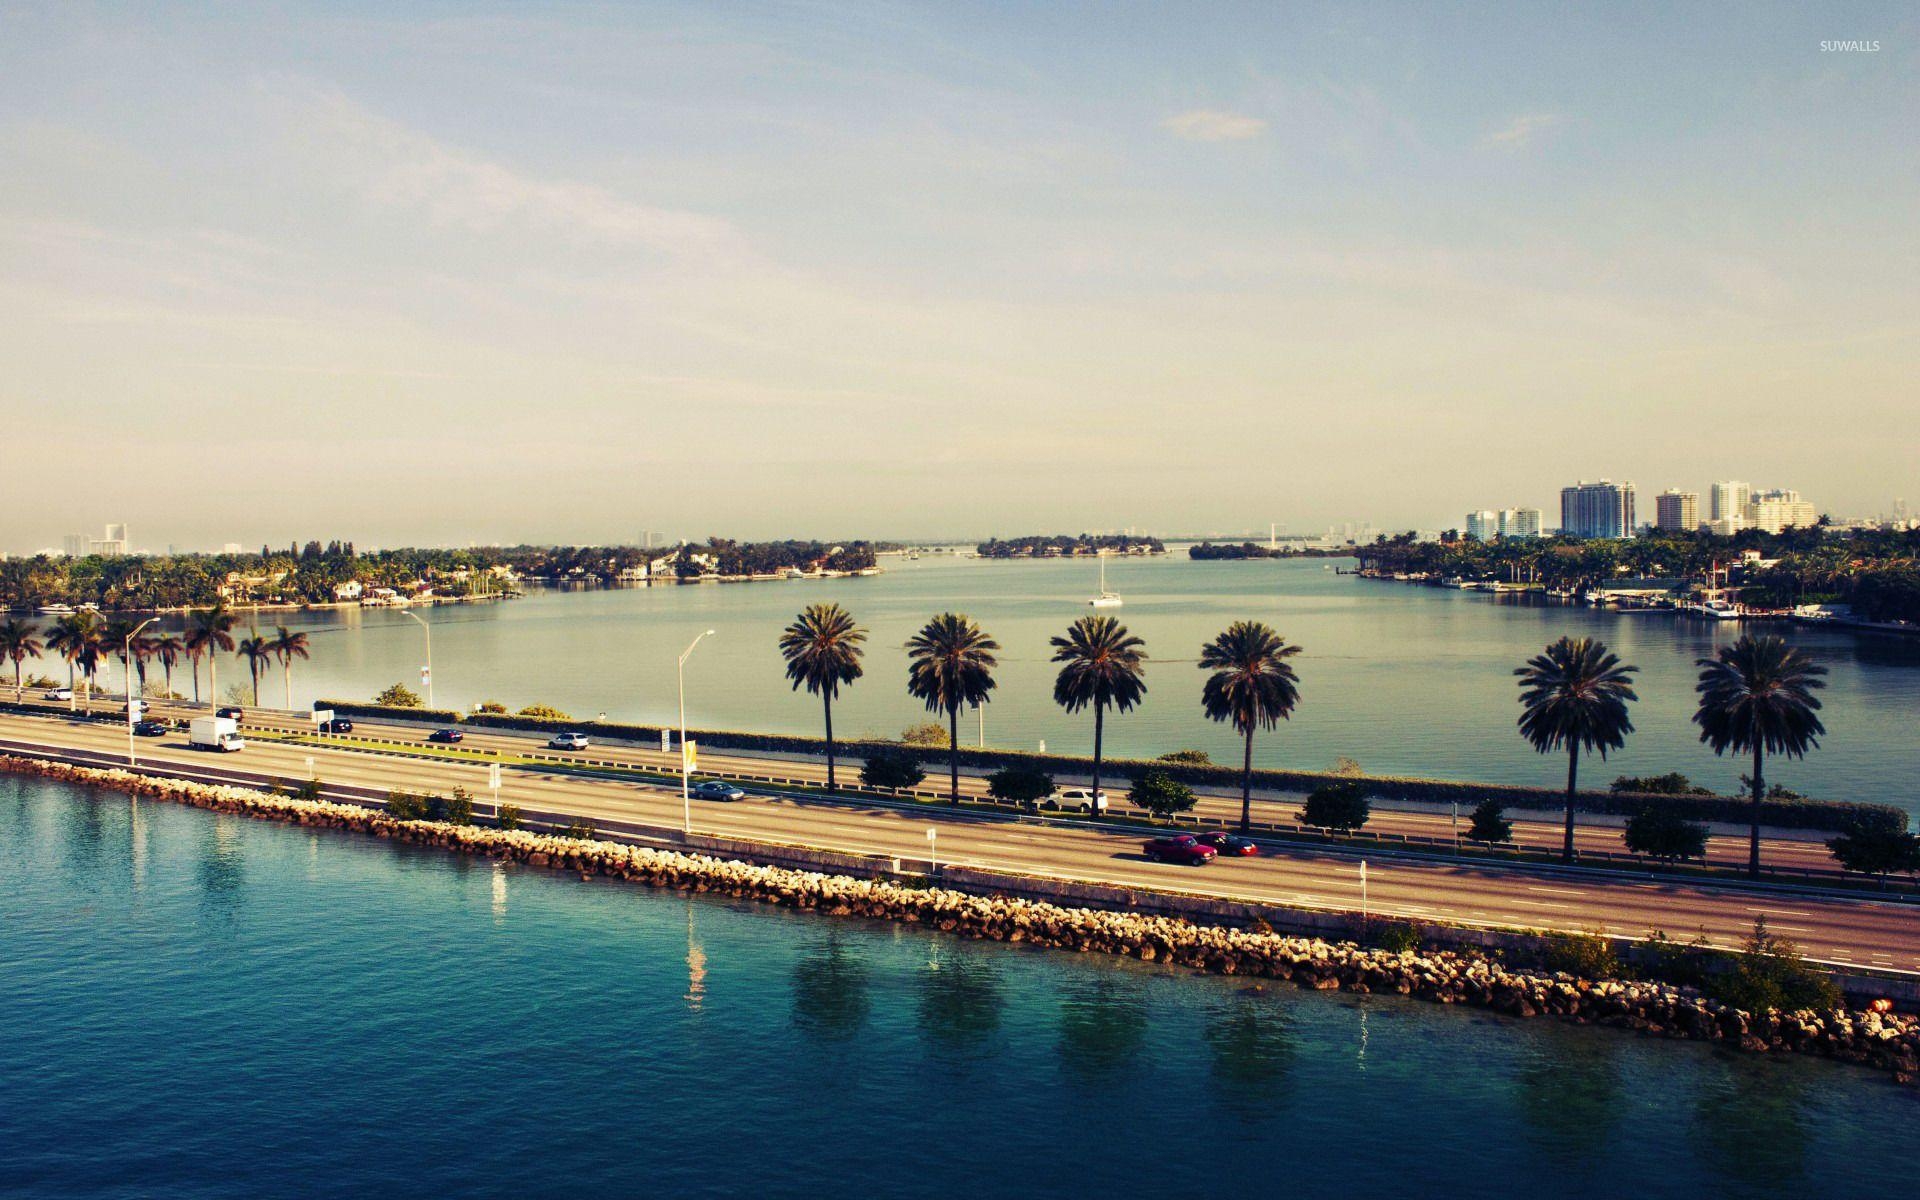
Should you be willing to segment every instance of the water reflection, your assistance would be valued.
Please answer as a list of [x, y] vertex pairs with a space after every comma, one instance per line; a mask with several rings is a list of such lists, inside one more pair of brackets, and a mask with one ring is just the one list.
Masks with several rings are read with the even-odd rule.
[[1123, 978], [1110, 972], [1070, 984], [1062, 1003], [1059, 1049], [1063, 1065], [1073, 1074], [1088, 1077], [1108, 1076], [1135, 1062], [1143, 1050], [1148, 1027], [1147, 1008], [1139, 980]]
[[1269, 1104], [1281, 1095], [1295, 1057], [1297, 1038], [1289, 1011], [1279, 999], [1258, 989], [1249, 988], [1216, 1002], [1206, 1013], [1203, 1035], [1211, 1056], [1212, 1070], [1222, 1097], [1231, 1106]]
[[850, 1039], [868, 1022], [870, 977], [866, 962], [846, 948], [838, 933], [829, 932], [824, 940], [802, 955], [792, 970], [792, 1022], [806, 1033], [832, 1042]]
[[1541, 1039], [1515, 1077], [1518, 1104], [1528, 1136], [1555, 1154], [1575, 1154], [1588, 1159], [1601, 1159], [1620, 1121], [1623, 1098], [1620, 1058], [1623, 1048], [1619, 1038], [1601, 1035], [1562, 1034]]
[[685, 910], [686, 928], [686, 961], [688, 985], [683, 998], [689, 1010], [696, 1013], [701, 1010], [707, 990], [707, 962], [704, 948], [697, 936], [695, 928], [695, 907], [690, 898]]
[[1802, 1072], [1782, 1063], [1744, 1059], [1727, 1062], [1726, 1069], [1705, 1082], [1698, 1093], [1689, 1133], [1702, 1158], [1727, 1177], [1771, 1189], [1793, 1190], [1791, 1184], [1804, 1178], [1810, 1139], [1806, 1126], [1808, 1112], [1807, 1082]]
[[948, 1051], [972, 1050], [984, 1042], [998, 1029], [1006, 1001], [998, 971], [984, 959], [963, 951], [958, 952], [935, 943], [925, 969], [920, 973], [918, 1016], [922, 1034], [938, 1048]]
[[492, 866], [490, 885], [491, 912], [496, 925], [503, 924], [508, 910], [508, 882], [506, 864], [497, 860]]
[[245, 879], [240, 819], [219, 814], [214, 820], [203, 841], [204, 845], [197, 864], [198, 881], [204, 898], [222, 907], [231, 907], [237, 904]]
[[88, 871], [98, 869], [105, 849], [106, 831], [101, 795], [89, 792], [78, 797], [75, 802], [62, 807], [61, 845], [64, 859], [69, 866]]

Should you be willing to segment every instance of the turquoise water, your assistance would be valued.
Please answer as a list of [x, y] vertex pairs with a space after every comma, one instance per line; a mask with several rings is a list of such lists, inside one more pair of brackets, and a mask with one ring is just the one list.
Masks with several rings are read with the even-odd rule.
[[825, 918], [543, 873], [3, 776], [0, 783], [0, 1194], [33, 1196], [538, 1195], [1200, 1196], [1241, 1189], [1253, 1194], [1451, 1196], [1484, 1190], [1550, 1196], [1888, 1196], [1908, 1188], [1920, 1097], [1864, 1071], [1821, 1062], [1762, 1062], [1724, 1052], [1386, 999], [1276, 990], [1108, 959], [970, 942], [906, 927]]
[[[1194, 745], [1237, 763], [1240, 749], [1231, 732], [1200, 715], [1197, 649], [1233, 619], [1262, 618], [1298, 645], [1303, 704], [1287, 726], [1255, 743], [1261, 765], [1326, 768], [1344, 754], [1376, 772], [1558, 786], [1565, 780], [1562, 758], [1536, 756], [1517, 734], [1513, 668], [1562, 634], [1600, 636], [1641, 670], [1635, 733], [1624, 751], [1583, 771], [1588, 781], [1677, 770], [1719, 790], [1736, 791], [1745, 763], [1719, 759], [1699, 744], [1690, 724], [1697, 659], [1736, 632], [1698, 619], [1503, 602], [1487, 595], [1338, 577], [1323, 561], [1196, 563], [1178, 556], [1109, 563], [1108, 583], [1126, 598], [1117, 615], [1147, 641], [1149, 695], [1141, 709], [1108, 720], [1108, 747], [1116, 754], [1147, 756]], [[983, 717], [990, 745], [1090, 752], [1092, 719], [1064, 714], [1052, 704], [1048, 638], [1085, 613], [1097, 579], [1092, 561], [994, 562], [940, 558], [887, 558], [882, 576], [840, 580], [537, 592], [511, 603], [431, 609], [437, 702], [458, 707], [489, 699], [554, 704], [578, 717], [670, 721], [676, 718], [675, 659], [698, 633], [714, 628], [687, 665], [688, 718], [696, 726], [818, 733], [819, 704], [787, 687], [775, 645], [779, 629], [807, 602], [839, 600], [871, 630], [866, 677], [847, 690], [836, 712], [839, 732], [891, 736], [928, 715], [904, 693], [906, 639], [931, 615], [950, 607], [973, 615], [1003, 644], [1001, 683]], [[1824, 745], [1805, 761], [1771, 764], [1769, 777], [1810, 795], [1898, 803], [1920, 813], [1920, 640], [1772, 625], [1830, 667]], [[297, 615], [291, 623], [311, 631], [313, 660], [295, 666], [293, 698], [368, 697], [392, 681], [418, 682], [422, 631], [400, 613], [353, 609]], [[277, 675], [263, 685], [263, 698], [277, 705], [284, 694]], [[231, 660], [221, 666], [221, 690], [244, 677]], [[977, 741], [981, 727], [968, 715], [962, 737]]]

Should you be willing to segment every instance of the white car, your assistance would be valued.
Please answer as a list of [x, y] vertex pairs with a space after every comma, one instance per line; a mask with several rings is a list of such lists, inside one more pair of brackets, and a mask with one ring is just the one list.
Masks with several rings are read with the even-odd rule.
[[1097, 795], [1089, 788], [1065, 788], [1056, 790], [1045, 803], [1061, 811], [1072, 811], [1090, 814], [1107, 811], [1109, 806], [1109, 795], [1103, 788]]
[[74, 697], [73, 689], [66, 687], [56, 687], [45, 692], [44, 699], [50, 701], [71, 701]]
[[555, 735], [547, 744], [550, 749], [571, 750], [582, 750], [589, 746], [589, 738], [584, 734], [577, 732], [564, 732]]

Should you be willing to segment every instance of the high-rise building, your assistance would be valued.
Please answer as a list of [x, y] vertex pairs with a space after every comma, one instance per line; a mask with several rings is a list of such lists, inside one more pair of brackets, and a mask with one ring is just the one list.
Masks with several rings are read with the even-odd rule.
[[88, 551], [88, 539], [84, 534], [73, 533], [62, 535], [63, 553], [66, 557], [73, 558], [84, 557]]
[[88, 551], [95, 555], [109, 557], [125, 556], [129, 550], [126, 524], [106, 524], [103, 537], [91, 540]]
[[1464, 530], [1465, 537], [1472, 540], [1485, 541], [1492, 541], [1500, 532], [1498, 515], [1490, 510], [1480, 510], [1466, 514]]
[[1745, 512], [1745, 525], [1775, 534], [1787, 528], [1814, 526], [1818, 521], [1818, 515], [1813, 505], [1803, 500], [1798, 492], [1790, 489], [1777, 489], [1752, 493]]
[[1527, 507], [1501, 509], [1498, 520], [1498, 532], [1504, 538], [1537, 537], [1543, 532], [1543, 515], [1540, 509]]
[[1715, 523], [1731, 517], [1744, 521], [1747, 506], [1750, 501], [1752, 492], [1751, 485], [1743, 481], [1723, 481], [1712, 484], [1710, 495], [1709, 519]]
[[1660, 530], [1690, 532], [1699, 527], [1699, 494], [1694, 492], [1669, 489], [1656, 498], [1656, 525]]
[[1620, 538], [1632, 536], [1636, 526], [1635, 494], [1632, 482], [1617, 483], [1603, 479], [1595, 483], [1582, 482], [1561, 490], [1561, 532], [1566, 535], [1587, 538]]

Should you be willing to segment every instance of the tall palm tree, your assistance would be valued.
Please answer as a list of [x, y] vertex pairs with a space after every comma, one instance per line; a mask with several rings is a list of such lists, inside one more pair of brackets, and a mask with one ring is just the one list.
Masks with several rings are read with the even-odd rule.
[[1289, 660], [1302, 649], [1289, 643], [1263, 622], [1237, 621], [1201, 648], [1198, 668], [1212, 672], [1203, 685], [1202, 706], [1209, 719], [1229, 722], [1244, 738], [1241, 833], [1250, 832], [1251, 818], [1250, 800], [1253, 738], [1257, 729], [1272, 730], [1289, 717], [1299, 702], [1298, 678]]
[[1054, 649], [1052, 661], [1063, 664], [1054, 684], [1054, 701], [1071, 714], [1091, 705], [1094, 712], [1094, 750], [1092, 774], [1092, 812], [1098, 812], [1105, 712], [1108, 706], [1127, 713], [1139, 703], [1147, 690], [1142, 674], [1146, 654], [1143, 641], [1129, 632], [1115, 617], [1089, 614], [1074, 621], [1066, 635], [1049, 639]]
[[284, 707], [291, 711], [290, 667], [291, 661], [296, 658], [306, 660], [310, 658], [308, 634], [301, 632], [294, 632], [283, 626], [278, 626], [269, 646], [283, 669]]
[[272, 644], [270, 640], [259, 635], [257, 629], [249, 636], [239, 640], [236, 654], [246, 661], [251, 676], [252, 690], [252, 704], [257, 707], [259, 703], [259, 677], [261, 672], [273, 659]]
[[[106, 647], [103, 622], [95, 612], [84, 609], [57, 619], [46, 646], [69, 662], [69, 689], [76, 683], [76, 671], [85, 678], [89, 712], [93, 678]], [[70, 697], [70, 712], [75, 703]]]
[[1776, 635], [1745, 635], [1732, 645], [1719, 647], [1714, 657], [1697, 659], [1700, 672], [1696, 689], [1699, 699], [1693, 722], [1701, 727], [1700, 740], [1709, 744], [1717, 754], [1751, 752], [1753, 759], [1749, 875], [1760, 876], [1760, 829], [1765, 791], [1763, 760], [1768, 752], [1798, 758], [1816, 746], [1825, 728], [1816, 714], [1822, 705], [1812, 692], [1825, 686], [1826, 669]]
[[949, 716], [950, 748], [950, 802], [958, 804], [957, 714], [963, 706], [985, 704], [995, 684], [991, 672], [998, 662], [993, 652], [1001, 648], [970, 617], [947, 612], [932, 619], [907, 644], [909, 667], [908, 692], [933, 712], [944, 712]]
[[183, 644], [193, 664], [195, 704], [200, 703], [199, 666], [201, 656], [207, 656], [209, 669], [209, 691], [217, 701], [217, 654], [234, 650], [235, 642], [231, 635], [234, 619], [222, 598], [209, 608], [190, 612]]
[[160, 662], [164, 670], [166, 694], [170, 700], [173, 696], [173, 690], [171, 686], [171, 674], [179, 659], [186, 651], [184, 643], [179, 635], [172, 633], [166, 633], [148, 638], [151, 656]]
[[38, 657], [46, 648], [39, 638], [37, 628], [31, 624], [17, 619], [8, 619], [0, 624], [0, 657], [12, 662], [15, 676], [16, 704], [23, 700], [23, 687], [21, 677], [22, 664], [26, 659]]
[[1568, 753], [1563, 860], [1573, 862], [1578, 762], [1582, 749], [1597, 751], [1604, 760], [1609, 750], [1621, 747], [1633, 728], [1626, 705], [1638, 698], [1631, 685], [1638, 668], [1623, 664], [1598, 639], [1562, 637], [1513, 673], [1520, 678], [1522, 714], [1517, 723], [1524, 737], [1542, 754], [1564, 747]]
[[860, 660], [867, 631], [856, 625], [852, 617], [838, 603], [810, 604], [782, 632], [778, 644], [786, 663], [786, 673], [795, 691], [803, 687], [822, 698], [825, 724], [828, 791], [836, 789], [835, 752], [831, 710], [841, 684], [850, 684], [864, 673]]

